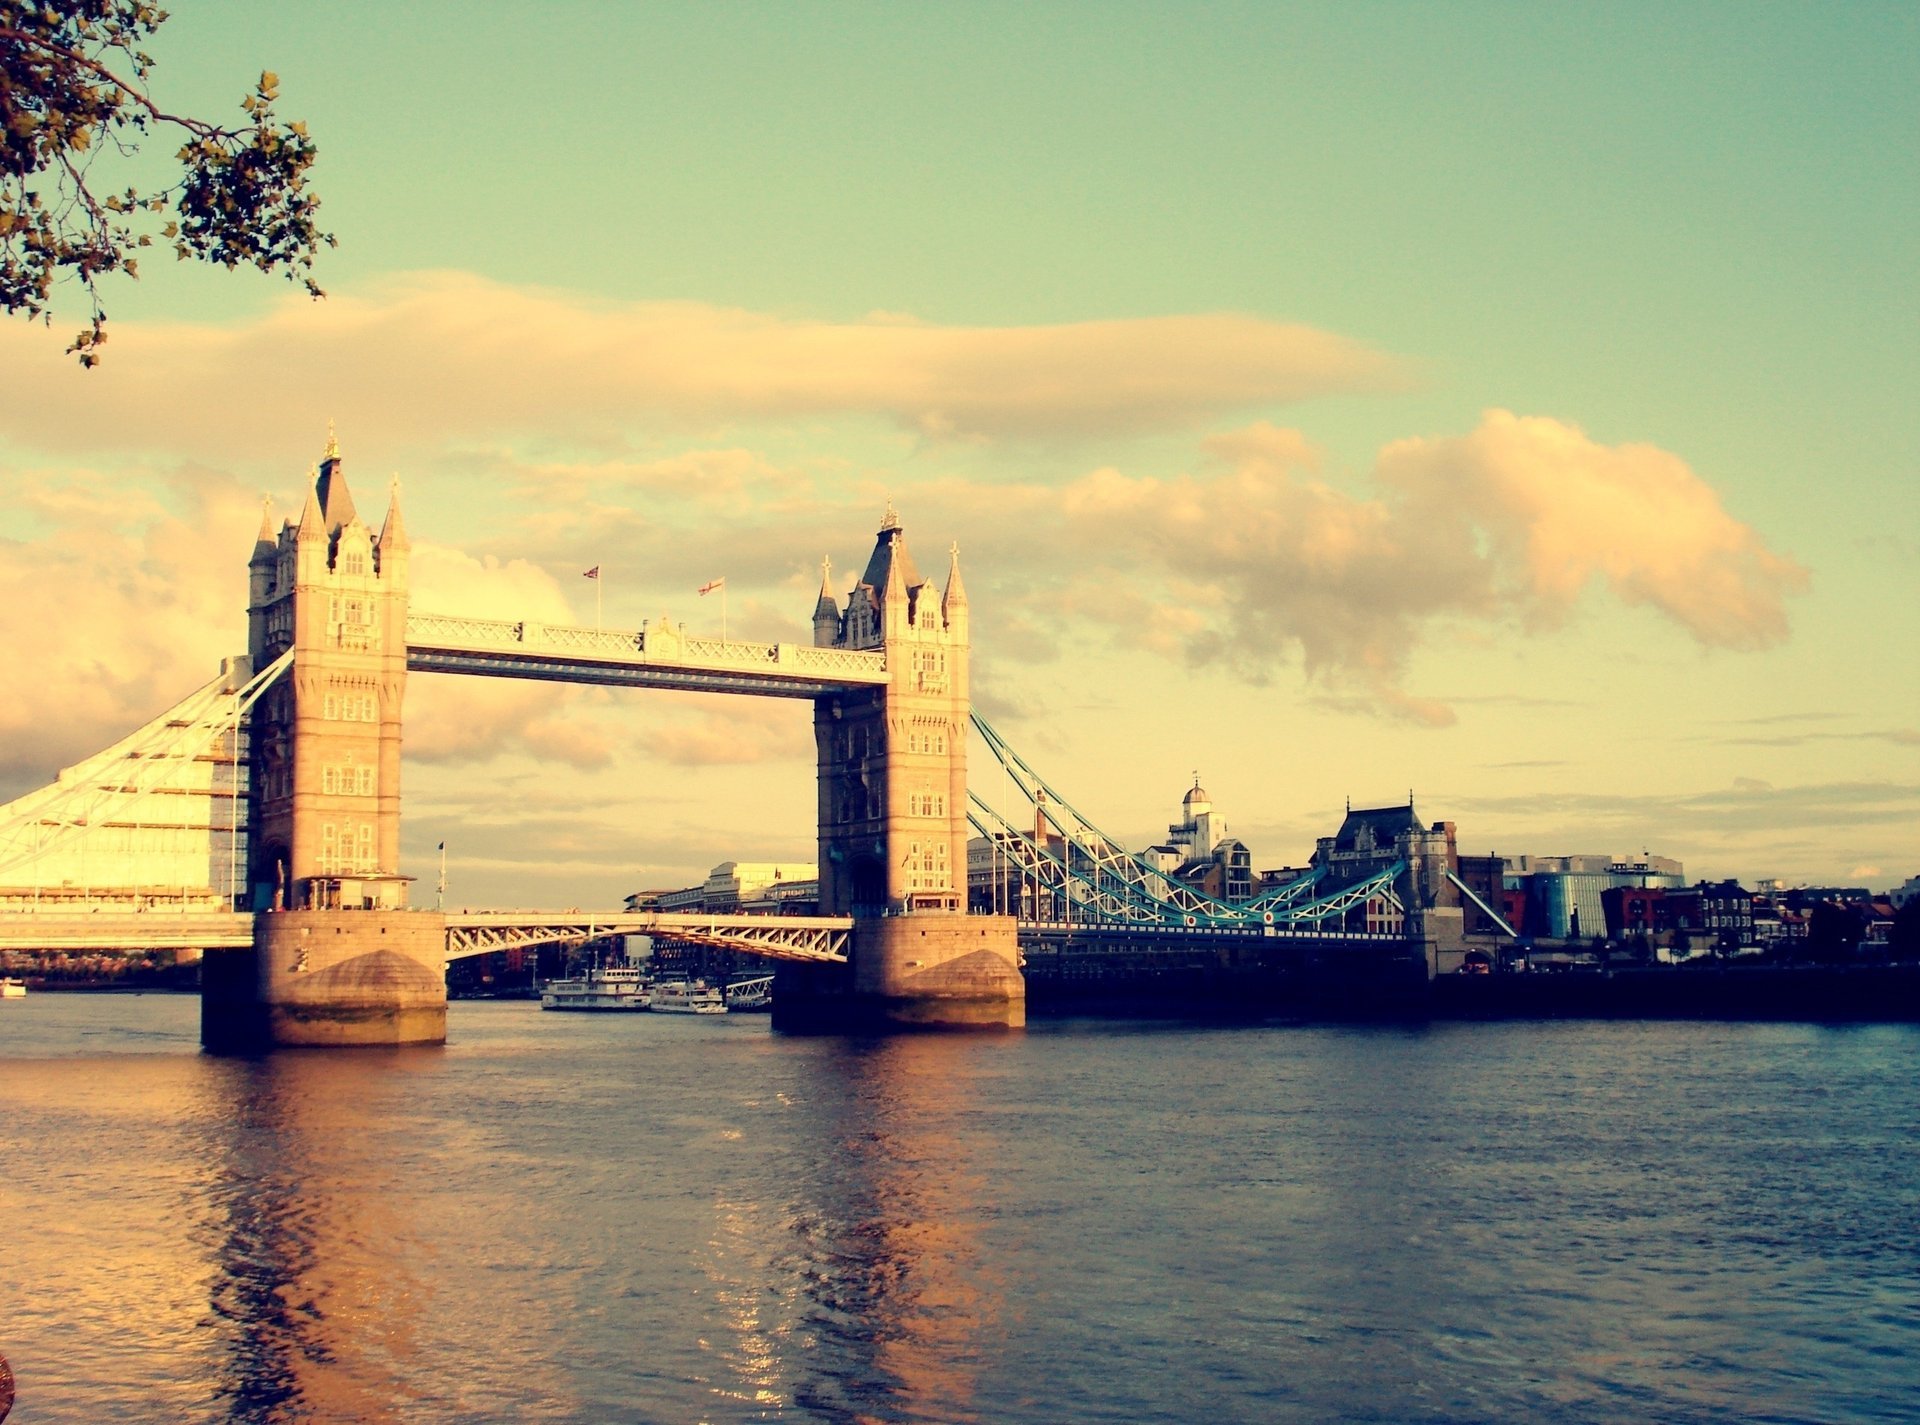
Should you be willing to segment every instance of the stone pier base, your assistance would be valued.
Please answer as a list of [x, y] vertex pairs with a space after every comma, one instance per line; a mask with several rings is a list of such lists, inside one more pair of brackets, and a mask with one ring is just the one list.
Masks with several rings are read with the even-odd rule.
[[257, 914], [251, 949], [208, 951], [202, 967], [202, 1044], [217, 1052], [250, 1052], [277, 1046], [385, 1046], [444, 1043], [446, 1031], [445, 922], [441, 915], [414, 911], [308, 910]]
[[849, 966], [782, 963], [775, 977], [774, 1028], [798, 1032], [932, 1028], [1021, 1028], [1026, 1022], [1026, 991], [1019, 965], [1016, 921], [1010, 917], [919, 913], [856, 921]]

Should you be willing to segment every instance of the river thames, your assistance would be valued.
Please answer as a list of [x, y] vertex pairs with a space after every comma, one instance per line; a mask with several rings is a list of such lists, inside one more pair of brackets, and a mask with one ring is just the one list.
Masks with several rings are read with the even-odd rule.
[[192, 997], [45, 995], [0, 1004], [0, 1347], [20, 1382], [11, 1422], [968, 1421], [1894, 1421], [1920, 1417], [1920, 1029], [1729, 1023], [1527, 1022], [1390, 1027], [1051, 1021], [1010, 1036], [776, 1037], [764, 1017], [544, 1016], [530, 1003], [454, 1003], [444, 1050], [286, 1052], [254, 1062], [202, 1056]]

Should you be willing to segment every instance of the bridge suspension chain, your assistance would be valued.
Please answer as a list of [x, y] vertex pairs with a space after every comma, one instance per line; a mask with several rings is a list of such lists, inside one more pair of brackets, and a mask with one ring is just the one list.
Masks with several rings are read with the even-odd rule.
[[[1038, 815], [1033, 834], [1015, 827], [976, 794], [970, 794], [969, 822], [1041, 893], [1094, 922], [1185, 927], [1279, 928], [1317, 926], [1375, 899], [1394, 910], [1405, 912], [1396, 884], [1407, 865], [1399, 860], [1358, 882], [1313, 895], [1323, 883], [1327, 868], [1319, 866], [1246, 902], [1223, 902], [1175, 879], [1100, 830], [1029, 765], [984, 718], [975, 712], [970, 720], [999, 764]], [[1061, 836], [1058, 854], [1045, 844], [1044, 823], [1050, 820]]]
[[121, 742], [65, 771], [53, 785], [0, 808], [0, 883], [14, 872], [64, 848], [105, 823], [125, 824], [152, 796], [176, 786], [179, 770], [206, 757], [223, 737], [237, 737], [240, 720], [293, 663], [291, 650], [237, 686], [229, 669]]

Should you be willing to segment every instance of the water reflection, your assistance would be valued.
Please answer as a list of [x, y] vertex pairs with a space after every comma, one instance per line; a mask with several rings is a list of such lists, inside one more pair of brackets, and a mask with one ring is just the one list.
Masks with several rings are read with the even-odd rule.
[[221, 1110], [205, 1115], [212, 1276], [207, 1291], [216, 1341], [214, 1394], [228, 1419], [265, 1425], [310, 1420], [398, 1421], [418, 1399], [411, 1383], [423, 1290], [391, 1247], [407, 1229], [395, 1208], [403, 1200], [382, 1155], [369, 1152], [368, 1100], [383, 1089], [374, 1076], [391, 1076], [428, 1050], [370, 1054], [282, 1053], [261, 1060], [222, 1062], [207, 1090], [221, 1099]]
[[1007, 1329], [1008, 1294], [981, 1241], [991, 1173], [983, 1141], [967, 1132], [951, 1086], [972, 1076], [959, 1066], [994, 1045], [962, 1037], [934, 1036], [848, 1042], [811, 1064], [811, 1082], [795, 1090], [804, 1102], [770, 1105], [775, 1117], [813, 1141], [796, 1141], [781, 1161], [794, 1178], [764, 1195], [724, 1190], [718, 1197], [707, 1275], [725, 1335], [709, 1344], [724, 1369], [715, 1393], [743, 1407], [835, 1420], [910, 1419], [974, 1420], [978, 1373]]

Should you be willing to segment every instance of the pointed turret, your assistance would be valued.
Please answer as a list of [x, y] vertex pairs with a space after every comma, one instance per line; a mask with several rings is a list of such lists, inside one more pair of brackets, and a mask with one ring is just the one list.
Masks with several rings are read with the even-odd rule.
[[327, 527], [321, 502], [317, 492], [317, 475], [316, 484], [309, 486], [298, 526], [296, 530], [296, 540], [302, 542], [327, 539]]
[[250, 564], [273, 563], [277, 556], [278, 543], [271, 516], [271, 497], [265, 497], [262, 502], [261, 520]]
[[405, 529], [401, 510], [400, 491], [400, 482], [397, 474], [392, 481], [389, 507], [378, 537], [377, 546], [383, 557], [391, 550], [404, 552], [410, 548], [410, 541]]
[[839, 617], [830, 582], [831, 566], [829, 558], [822, 558], [822, 581], [813, 616], [815, 646], [822, 647], [832, 646], [836, 642], [839, 629]]
[[947, 629], [957, 634], [964, 632], [968, 601], [961, 575], [957, 542], [950, 546], [950, 567], [941, 605], [943, 621]]

